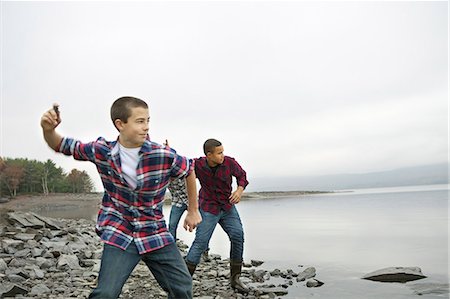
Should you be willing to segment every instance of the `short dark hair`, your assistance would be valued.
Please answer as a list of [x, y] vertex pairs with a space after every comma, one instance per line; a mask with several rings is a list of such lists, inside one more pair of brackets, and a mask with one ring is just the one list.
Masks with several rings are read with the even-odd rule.
[[206, 156], [208, 152], [213, 152], [215, 148], [222, 145], [223, 144], [219, 141], [215, 139], [210, 139], [206, 140], [203, 146], [204, 153]]
[[125, 96], [120, 98], [119, 98], [112, 104], [110, 112], [112, 121], [115, 127], [115, 119], [119, 119], [126, 124], [128, 119], [131, 115], [131, 108], [141, 107], [148, 109], [148, 106], [146, 102], [138, 98], [129, 96]]

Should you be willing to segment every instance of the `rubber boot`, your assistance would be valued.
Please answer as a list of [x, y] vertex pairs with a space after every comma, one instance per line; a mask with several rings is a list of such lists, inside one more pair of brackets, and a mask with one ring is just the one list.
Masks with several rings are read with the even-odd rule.
[[186, 264], [189, 272], [192, 277], [196, 269], [197, 265], [192, 264], [186, 261]]
[[210, 259], [209, 255], [209, 248], [205, 250], [202, 254], [202, 259], [204, 262], [208, 262], [212, 260]]
[[231, 274], [230, 279], [231, 287], [235, 290], [240, 293], [248, 293], [250, 290], [247, 286], [240, 281], [240, 277], [242, 268], [242, 262], [238, 261], [235, 261], [231, 260], [230, 263]]

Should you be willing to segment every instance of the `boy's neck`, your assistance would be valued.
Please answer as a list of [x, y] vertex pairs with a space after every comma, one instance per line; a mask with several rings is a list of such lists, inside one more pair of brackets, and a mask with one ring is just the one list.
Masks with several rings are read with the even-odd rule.
[[215, 167], [219, 165], [220, 164], [218, 164], [214, 162], [209, 159], [207, 158], [209, 157], [206, 157], [207, 163], [209, 167]]
[[141, 145], [133, 144], [127, 142], [123, 140], [123, 137], [122, 139], [120, 135], [118, 141], [120, 145], [126, 148], [138, 148], [142, 147], [142, 143]]

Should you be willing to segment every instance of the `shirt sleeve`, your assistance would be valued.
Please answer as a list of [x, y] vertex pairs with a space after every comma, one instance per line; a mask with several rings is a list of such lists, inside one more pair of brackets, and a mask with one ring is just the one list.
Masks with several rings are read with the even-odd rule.
[[181, 156], [175, 153], [171, 169], [171, 177], [180, 178], [184, 178], [188, 176], [194, 169], [194, 161], [183, 156]]
[[95, 162], [95, 146], [96, 142], [84, 143], [74, 139], [66, 137], [64, 137], [61, 142], [60, 146], [55, 150], [69, 156], [73, 156], [73, 158], [77, 160], [88, 161]]
[[237, 181], [237, 185], [243, 187], [245, 190], [246, 186], [250, 183], [247, 180], [246, 173], [236, 160], [232, 159], [232, 165], [233, 163], [232, 171], [232, 175], [236, 177]]

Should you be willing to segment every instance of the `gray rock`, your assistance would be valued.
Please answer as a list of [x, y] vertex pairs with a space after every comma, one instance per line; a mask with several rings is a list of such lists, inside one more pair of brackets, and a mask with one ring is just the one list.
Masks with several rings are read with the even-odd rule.
[[251, 265], [255, 267], [257, 267], [263, 264], [264, 262], [265, 261], [255, 260], [251, 260]]
[[0, 298], [15, 297], [17, 296], [15, 295], [26, 295], [29, 291], [25, 288], [21, 286], [14, 284], [2, 284], [4, 283], [0, 284]]
[[22, 233], [18, 233], [14, 235], [14, 239], [20, 240], [23, 241], [33, 240], [34, 239], [36, 235], [34, 234]]
[[33, 273], [34, 278], [41, 279], [43, 279], [45, 276], [45, 272], [39, 269], [32, 269], [34, 270], [30, 273]]
[[[7, 238], [5, 238], [1, 240], [1, 244], [2, 248], [6, 250], [5, 252], [10, 253], [15, 253], [15, 252], [24, 248], [24, 242], [20, 240], [16, 240]], [[14, 249], [14, 252], [11, 252], [7, 250], [10, 249]]]
[[62, 223], [54, 219], [49, 218], [33, 213], [31, 213], [35, 218], [45, 223], [45, 226], [53, 230], [61, 230]]
[[389, 267], [385, 268], [366, 274], [361, 278], [374, 281], [385, 282], [399, 282], [404, 283], [410, 281], [418, 280], [427, 277], [422, 274], [420, 267]]
[[303, 281], [310, 278], [315, 277], [316, 273], [316, 269], [313, 267], [307, 267], [303, 272], [299, 273], [299, 274], [296, 280], [297, 280], [297, 282]]
[[22, 258], [27, 257], [31, 253], [30, 249], [26, 248], [27, 249], [20, 250], [14, 253], [14, 257], [18, 258]]
[[11, 275], [6, 275], [7, 278], [10, 282], [15, 283], [20, 283], [26, 280], [27, 279], [19, 275], [15, 274], [9, 274]]
[[38, 284], [34, 286], [33, 286], [30, 292], [30, 295], [39, 296], [44, 295], [42, 294], [50, 293], [51, 291], [46, 285], [42, 284]]
[[57, 268], [60, 269], [64, 269], [68, 267], [70, 269], [80, 269], [81, 267], [80, 268], [78, 257], [75, 255], [68, 255], [62, 254], [64, 255], [61, 255], [57, 263]]
[[5, 272], [5, 271], [8, 267], [4, 259], [2, 257], [0, 260], [0, 272]]
[[316, 279], [312, 279], [307, 281], [306, 286], [311, 288], [312, 287], [319, 287], [323, 285], [324, 283]]
[[280, 276], [281, 272], [281, 270], [279, 269], [274, 269], [274, 270], [270, 272], [270, 275], [275, 277]]
[[43, 251], [43, 249], [39, 248], [33, 248], [32, 247], [31, 252], [32, 257], [38, 257], [42, 255]]
[[288, 290], [284, 288], [278, 287], [274, 288], [258, 288], [258, 289], [262, 294], [266, 294], [273, 293], [276, 295], [281, 296], [286, 295], [288, 294]]
[[45, 223], [32, 215], [28, 213], [16, 212], [9, 212], [11, 213], [7, 213], [7, 217], [8, 221], [19, 225], [26, 228], [28, 227], [35, 228], [43, 228], [45, 225]]

